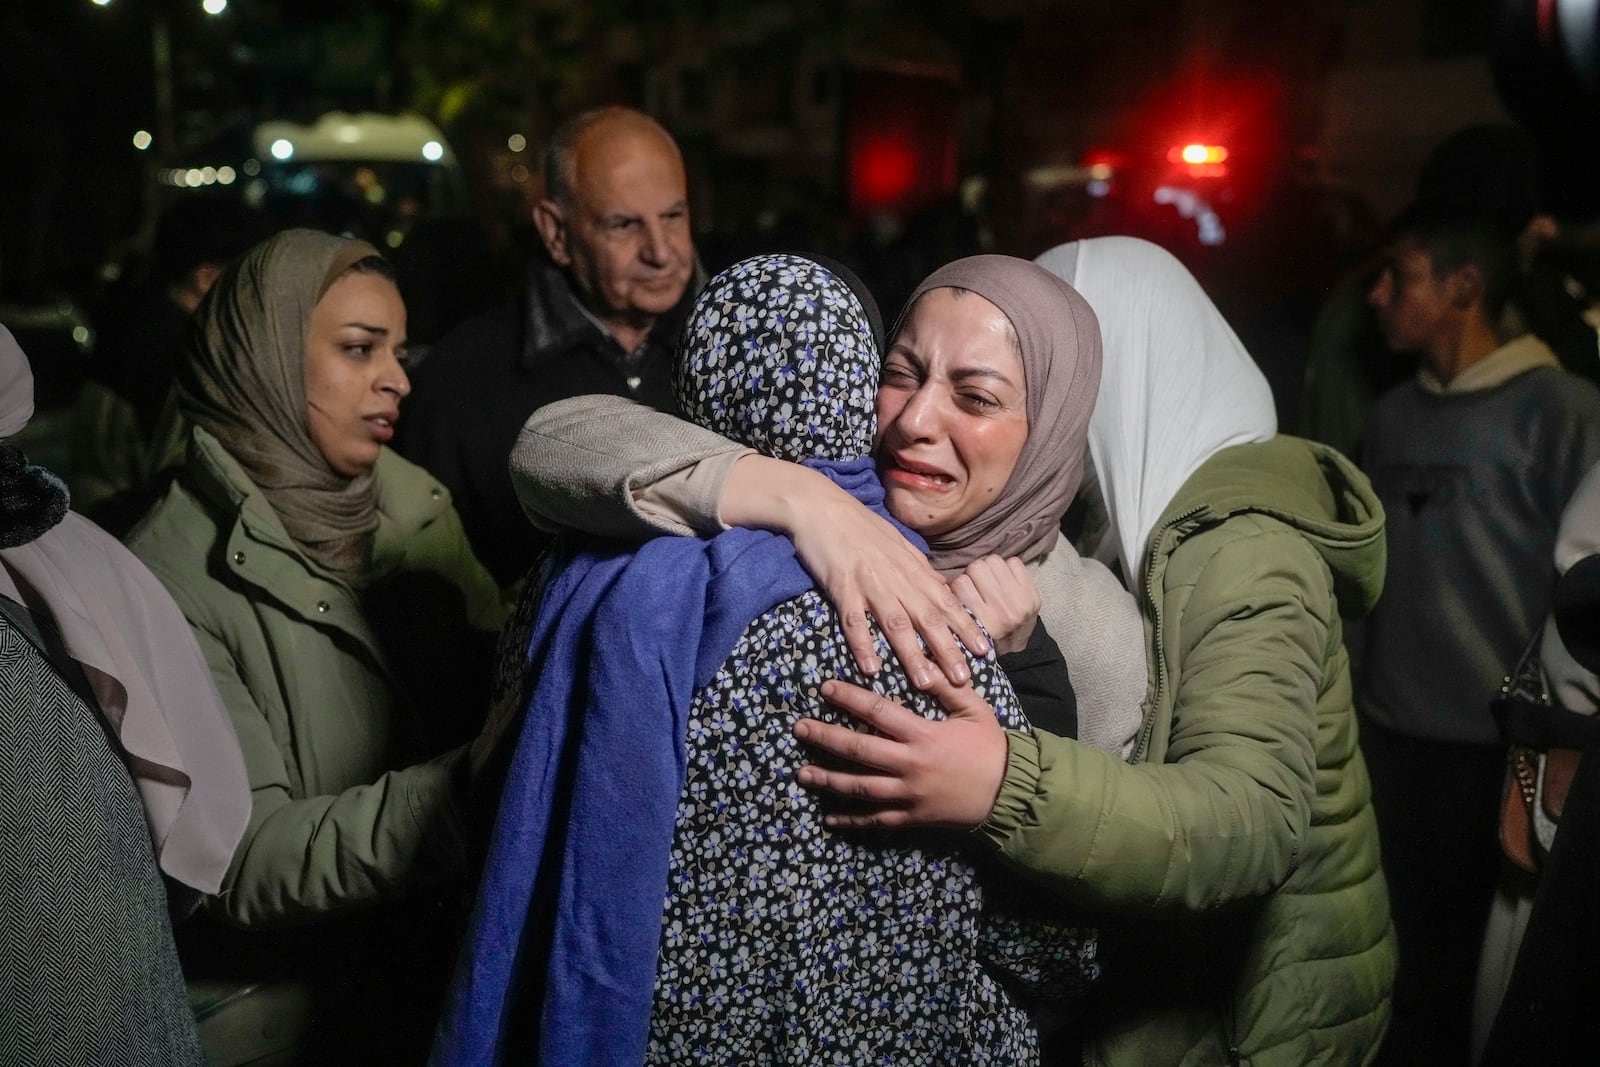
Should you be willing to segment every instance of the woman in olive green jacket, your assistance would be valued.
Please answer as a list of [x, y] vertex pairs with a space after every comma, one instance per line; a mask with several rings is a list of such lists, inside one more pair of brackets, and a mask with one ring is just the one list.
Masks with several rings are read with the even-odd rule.
[[1127, 764], [1071, 740], [1010, 732], [996, 749], [992, 715], [965, 690], [944, 687], [952, 719], [930, 723], [854, 687], [830, 682], [828, 695], [886, 736], [876, 737], [806, 720], [796, 729], [806, 740], [872, 768], [858, 775], [807, 768], [801, 783], [882, 803], [875, 813], [835, 818], [838, 826], [972, 825], [1011, 867], [1076, 904], [1103, 911], [1104, 987], [1086, 1031], [1088, 1063], [1350, 1065], [1373, 1058], [1388, 1024], [1394, 945], [1365, 768], [1361, 759], [1340, 615], [1364, 613], [1377, 598], [1384, 571], [1383, 512], [1364, 477], [1331, 449], [1276, 434], [1267, 385], [1194, 281], [1169, 255], [1143, 242], [1111, 237], [1067, 246], [1040, 259], [1089, 298], [1105, 331], [1105, 369], [1090, 432], [1091, 454], [1110, 518], [1109, 542], [1142, 607], [1149, 679], [1143, 721]]
[[[219, 894], [207, 902], [207, 922], [186, 937], [186, 964], [195, 987], [218, 1002], [267, 976], [340, 975], [336, 983], [383, 1002], [382, 987], [437, 983], [444, 975], [350, 973], [345, 947], [366, 938], [348, 933], [394, 902], [446, 884], [464, 871], [465, 748], [487, 703], [488, 655], [500, 616], [498, 591], [472, 554], [445, 490], [427, 474], [384, 448], [409, 385], [404, 369], [405, 311], [388, 265], [363, 243], [297, 229], [262, 243], [222, 277], [198, 312], [179, 380], [180, 405], [193, 426], [186, 463], [173, 487], [130, 536], [130, 547], [165, 582], [193, 628], [232, 716], [254, 793], [250, 823]], [[333, 1038], [296, 1035], [295, 1005], [357, 1027], [349, 998], [306, 985], [247, 1010], [238, 1000], [201, 1004], [202, 1032], [214, 1060], [259, 1054], [239, 1038], [263, 1020], [309, 1057], [334, 1054]], [[228, 933], [298, 925], [308, 927], [299, 935]], [[329, 919], [362, 909], [368, 919]]]

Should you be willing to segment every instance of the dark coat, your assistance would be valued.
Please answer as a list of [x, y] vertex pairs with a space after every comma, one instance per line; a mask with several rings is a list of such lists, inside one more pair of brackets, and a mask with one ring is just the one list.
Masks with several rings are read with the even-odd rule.
[[628, 354], [583, 311], [565, 275], [547, 257], [538, 257], [526, 293], [518, 300], [461, 324], [434, 346], [416, 375], [399, 424], [398, 451], [442, 481], [451, 492], [476, 555], [503, 587], [524, 576], [548, 538], [534, 530], [524, 517], [508, 473], [508, 459], [519, 430], [533, 410], [555, 400], [594, 392], [629, 397], [666, 411], [677, 411], [671, 392], [672, 355], [680, 326], [704, 278], [698, 272], [676, 307], [658, 320], [642, 348]]

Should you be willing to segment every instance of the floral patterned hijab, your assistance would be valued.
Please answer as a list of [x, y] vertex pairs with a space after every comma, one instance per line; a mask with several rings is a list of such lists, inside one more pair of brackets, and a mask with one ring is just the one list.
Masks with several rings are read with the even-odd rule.
[[746, 259], [715, 276], [697, 298], [681, 335], [674, 381], [676, 400], [688, 419], [767, 455], [800, 463], [808, 459], [851, 460], [868, 454], [875, 428], [875, 400], [882, 363], [871, 325], [870, 298], [847, 273], [795, 254], [767, 254]]

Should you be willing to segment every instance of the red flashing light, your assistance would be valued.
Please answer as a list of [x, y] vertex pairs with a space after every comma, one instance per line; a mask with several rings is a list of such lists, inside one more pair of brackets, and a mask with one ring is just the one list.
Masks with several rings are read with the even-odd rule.
[[1194, 166], [1221, 164], [1226, 161], [1229, 155], [1228, 151], [1224, 146], [1193, 143], [1185, 145], [1172, 147], [1167, 154], [1168, 161], [1172, 163], [1185, 163]]
[[862, 145], [853, 163], [852, 178], [860, 201], [875, 206], [894, 205], [911, 190], [916, 182], [918, 159], [915, 150], [903, 140], [891, 137], [873, 139]]

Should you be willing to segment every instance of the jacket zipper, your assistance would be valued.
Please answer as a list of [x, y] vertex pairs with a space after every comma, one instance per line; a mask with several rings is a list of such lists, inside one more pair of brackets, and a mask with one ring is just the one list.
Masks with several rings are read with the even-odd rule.
[[[1169, 531], [1206, 511], [1206, 505], [1200, 505], [1172, 519], [1152, 535], [1144, 577], [1144, 590], [1153, 614], [1152, 644], [1157, 666], [1157, 686], [1153, 694], [1152, 711], [1166, 694], [1168, 684], [1166, 658], [1162, 650], [1163, 616], [1160, 602], [1155, 593], [1155, 564], [1160, 553], [1162, 540]], [[1148, 752], [1156, 717], [1152, 713], [1144, 722], [1130, 762], [1141, 763]]]
[[[1158, 707], [1166, 697], [1169, 683], [1166, 657], [1163, 650], [1164, 618], [1160, 599], [1155, 594], [1155, 566], [1164, 537], [1170, 532], [1207, 511], [1207, 506], [1201, 505], [1181, 514], [1162, 526], [1152, 538], [1145, 573], [1144, 590], [1150, 604], [1153, 618], [1152, 641], [1157, 663], [1157, 685], [1153, 695], [1152, 708]], [[1236, 1042], [1237, 1028], [1233, 991], [1229, 989], [1224, 992], [1220, 1015], [1225, 1032], [1229, 1067], [1243, 1067], [1242, 1053]], [[1143, 726], [1133, 756], [1133, 762], [1142, 762], [1148, 753], [1155, 720], [1153, 713]], [[1085, 1067], [1089, 1056], [1085, 1047]]]

